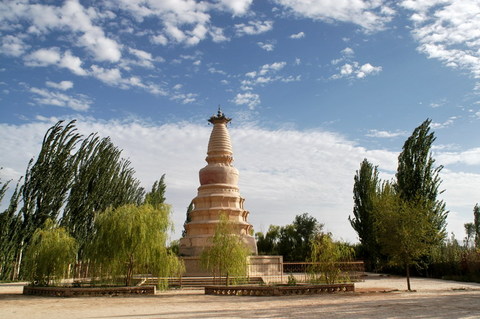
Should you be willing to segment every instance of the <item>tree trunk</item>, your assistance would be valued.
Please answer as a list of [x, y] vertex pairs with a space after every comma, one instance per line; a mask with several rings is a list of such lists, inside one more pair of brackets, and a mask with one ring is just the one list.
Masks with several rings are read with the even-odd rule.
[[406, 267], [406, 273], [407, 283], [407, 287], [408, 291], [411, 291], [410, 278], [410, 273], [409, 266], [408, 264], [404, 267]]

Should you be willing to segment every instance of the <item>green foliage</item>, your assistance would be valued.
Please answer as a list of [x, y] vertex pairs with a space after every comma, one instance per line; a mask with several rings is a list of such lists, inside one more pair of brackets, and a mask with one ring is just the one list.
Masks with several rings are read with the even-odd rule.
[[43, 225], [47, 219], [57, 220], [60, 213], [66, 202], [75, 172], [76, 168], [76, 161], [73, 151], [82, 136], [77, 133], [74, 125], [75, 121], [70, 122], [64, 126], [62, 120], [48, 130], [44, 138], [41, 150], [35, 163], [31, 159], [26, 172], [24, 186], [22, 189], [22, 197], [24, 204], [21, 211], [23, 216], [23, 236], [22, 241], [28, 244], [35, 230]]
[[326, 234], [322, 233], [316, 236], [312, 241], [311, 246], [311, 253], [308, 261], [312, 263], [312, 264], [309, 268], [310, 277], [312, 282], [323, 282], [329, 284], [333, 284], [339, 282], [346, 282], [350, 280], [348, 274], [342, 273], [342, 272], [339, 266], [339, 262], [347, 262], [352, 260], [354, 255], [354, 249], [349, 245], [342, 243], [334, 242], [330, 233]]
[[[135, 177], [129, 161], [121, 158], [121, 151], [111, 143], [109, 138], [100, 139], [95, 133], [85, 138], [77, 132], [74, 121], [67, 123], [60, 121], [46, 131], [41, 148], [36, 160], [32, 159], [27, 167], [23, 185], [17, 187], [11, 199], [9, 208], [0, 215], [2, 223], [0, 227], [0, 278], [15, 277], [19, 272], [23, 254], [37, 228], [41, 227], [48, 218], [57, 221], [61, 215], [61, 223], [76, 239], [80, 246], [78, 258], [82, 258], [85, 244], [91, 240], [95, 215], [109, 207], [116, 207], [129, 203], [140, 204], [143, 200], [144, 190], [140, 187], [140, 183]], [[0, 198], [5, 187], [0, 183]], [[18, 211], [20, 201], [24, 203]]]
[[265, 235], [259, 231], [255, 235], [257, 239], [257, 245], [259, 254], [272, 255], [282, 255], [285, 261], [304, 261], [308, 258], [311, 248], [311, 240], [322, 231], [323, 225], [307, 213], [296, 216], [292, 224], [281, 226], [270, 225], [268, 232]]
[[361, 256], [364, 260], [368, 269], [377, 269], [379, 261], [379, 245], [375, 234], [374, 221], [373, 204], [379, 182], [377, 167], [372, 164], [365, 158], [360, 165], [360, 170], [357, 170], [354, 180], [353, 195], [354, 202], [353, 213], [354, 217], [352, 219], [349, 215], [349, 220], [352, 227], [357, 233], [361, 245], [360, 250], [362, 254]]
[[268, 230], [265, 235], [261, 232], [257, 232], [255, 235], [257, 244], [258, 254], [261, 255], [279, 255], [277, 250], [278, 246], [278, 242], [280, 238], [281, 227], [274, 225], [270, 225]]
[[475, 241], [474, 239], [475, 247], [478, 249], [480, 249], [480, 207], [477, 203], [474, 208], [474, 220], [473, 225], [474, 223]]
[[25, 271], [27, 279], [34, 285], [47, 286], [54, 283], [58, 284], [60, 280], [66, 278], [68, 274], [69, 265], [75, 262], [77, 246], [74, 238], [71, 237], [64, 228], [56, 226], [52, 220], [47, 219], [43, 227], [36, 230], [32, 237], [31, 243], [26, 251], [25, 258]]
[[61, 222], [67, 228], [80, 244], [80, 258], [82, 258], [85, 244], [90, 241], [93, 233], [95, 215], [111, 207], [115, 208], [130, 203], [139, 204], [143, 198], [143, 191], [138, 180], [134, 178], [134, 171], [130, 166], [130, 161], [121, 158], [121, 151], [107, 138], [100, 139], [97, 135], [93, 134], [82, 142], [75, 156], [76, 168], [65, 209]]
[[194, 205], [193, 200], [189, 205], [187, 209], [186, 215], [186, 219], [183, 226], [182, 237], [183, 238], [187, 235], [186, 226], [191, 220], [190, 212], [194, 209]]
[[417, 200], [411, 201], [406, 201], [397, 193], [391, 183], [385, 182], [380, 190], [375, 202], [375, 230], [378, 235], [378, 240], [382, 251], [388, 258], [390, 264], [405, 267], [407, 274], [407, 280], [408, 290], [410, 290], [409, 270], [411, 265], [419, 265], [420, 258], [430, 254], [432, 249], [440, 240], [441, 235], [438, 231], [437, 225], [432, 222], [434, 211], [431, 207], [435, 204]]
[[20, 179], [17, 183], [8, 207], [4, 212], [0, 213], [0, 279], [5, 280], [9, 279], [13, 280], [15, 276], [15, 270], [16, 258], [22, 233], [21, 229], [22, 223], [21, 217], [16, 213], [19, 203], [21, 194]]
[[235, 283], [241, 278], [247, 276], [247, 258], [249, 255], [249, 250], [242, 241], [241, 237], [234, 235], [233, 229], [234, 225], [230, 222], [225, 214], [222, 214], [214, 235], [212, 239], [211, 246], [207, 247], [202, 253], [200, 258], [202, 267], [211, 272], [214, 277], [220, 276], [218, 277], [226, 276], [226, 284]]
[[289, 274], [287, 281], [287, 285], [290, 286], [296, 286], [297, 284], [297, 280], [293, 274]]
[[165, 174], [163, 174], [160, 179], [160, 180], [154, 182], [153, 187], [152, 185], [152, 190], [145, 195], [145, 203], [157, 207], [155, 206], [160, 206], [160, 205], [165, 203], [166, 198], [165, 197], [166, 188], [165, 179]]
[[109, 279], [115, 280], [121, 277], [127, 286], [132, 284], [133, 273], [146, 273], [151, 272], [161, 278], [182, 269], [174, 255], [166, 249], [167, 232], [171, 229], [170, 214], [170, 206], [163, 204], [156, 207], [148, 204], [140, 206], [129, 204], [113, 209], [108, 209], [103, 213], [99, 214], [95, 221], [95, 234], [88, 250], [88, 254], [95, 266], [96, 271], [104, 280]]
[[435, 236], [440, 241], [446, 237], [446, 220], [448, 213], [445, 209], [445, 203], [436, 197], [443, 192], [439, 190], [441, 180], [439, 176], [442, 166], [434, 167], [435, 161], [431, 155], [431, 148], [435, 139], [434, 133], [430, 131], [431, 120], [427, 119], [413, 131], [412, 135], [405, 141], [403, 149], [398, 158], [398, 165], [395, 188], [400, 198], [404, 201], [416, 206], [428, 206], [432, 213], [429, 217], [431, 218], [431, 223], [436, 227], [437, 231], [441, 236]]

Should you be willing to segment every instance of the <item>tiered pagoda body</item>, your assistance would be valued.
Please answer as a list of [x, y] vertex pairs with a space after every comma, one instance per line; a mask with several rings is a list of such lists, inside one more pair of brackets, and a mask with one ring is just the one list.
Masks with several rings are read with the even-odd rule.
[[208, 121], [214, 125], [209, 140], [206, 160], [208, 164], [199, 171], [200, 186], [198, 190], [198, 194], [193, 200], [193, 209], [188, 216], [190, 220], [186, 225], [186, 236], [180, 240], [180, 255], [187, 256], [199, 256], [206, 247], [211, 245], [211, 240], [215, 233], [216, 227], [220, 221], [220, 215], [225, 214], [233, 225], [235, 235], [246, 244], [252, 254], [257, 254], [257, 249], [255, 239], [251, 234], [252, 226], [247, 220], [249, 213], [244, 207], [244, 199], [240, 195], [238, 185], [239, 171], [232, 166], [233, 158], [233, 152], [227, 125], [231, 120], [219, 110], [217, 114], [211, 117]]

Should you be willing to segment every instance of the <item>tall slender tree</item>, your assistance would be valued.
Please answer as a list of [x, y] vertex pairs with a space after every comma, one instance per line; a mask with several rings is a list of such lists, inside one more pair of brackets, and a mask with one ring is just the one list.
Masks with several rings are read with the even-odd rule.
[[474, 222], [473, 222], [475, 234], [475, 241], [474, 239], [475, 246], [477, 249], [480, 248], [480, 207], [478, 203], [477, 203], [474, 208]]
[[375, 235], [374, 218], [374, 198], [376, 194], [379, 182], [377, 166], [374, 166], [365, 158], [360, 165], [360, 169], [356, 171], [354, 179], [353, 196], [354, 202], [353, 213], [354, 217], [349, 217], [350, 224], [357, 233], [361, 246], [361, 253], [366, 263], [367, 269], [374, 269], [378, 266], [379, 250], [378, 240]]
[[412, 135], [405, 141], [402, 151], [398, 158], [398, 165], [395, 188], [401, 199], [411, 204], [415, 204], [423, 206], [429, 206], [432, 211], [431, 217], [431, 221], [440, 235], [439, 240], [444, 239], [446, 235], [446, 220], [448, 213], [445, 208], [445, 203], [437, 197], [444, 191], [439, 189], [442, 181], [439, 174], [443, 166], [434, 167], [435, 161], [432, 156], [431, 151], [432, 145], [436, 138], [430, 130], [431, 119], [427, 119], [413, 131]]
[[21, 210], [23, 221], [23, 241], [27, 244], [36, 229], [42, 226], [48, 218], [56, 220], [65, 204], [71, 187], [76, 168], [76, 163], [73, 152], [81, 137], [74, 125], [75, 121], [70, 122], [64, 126], [62, 121], [60, 121], [48, 130], [43, 140], [41, 150], [35, 163], [31, 159], [26, 172], [22, 196], [24, 204]]
[[68, 199], [61, 222], [70, 232], [80, 245], [79, 253], [81, 259], [85, 243], [90, 241], [93, 231], [95, 216], [109, 207], [115, 208], [130, 203], [139, 204], [143, 199], [143, 190], [140, 186], [140, 182], [134, 177], [134, 171], [130, 166], [130, 161], [121, 158], [121, 151], [107, 138], [100, 139], [95, 133], [84, 140], [75, 155], [76, 169]]

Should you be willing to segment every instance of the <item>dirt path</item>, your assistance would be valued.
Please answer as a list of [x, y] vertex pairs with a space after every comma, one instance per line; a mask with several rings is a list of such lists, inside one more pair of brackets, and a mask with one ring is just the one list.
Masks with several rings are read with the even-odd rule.
[[[22, 284], [0, 284], [0, 319], [17, 318], [65, 318], [69, 319], [80, 318], [251, 318], [430, 318], [480, 318], [480, 284], [474, 284], [428, 279], [412, 279], [412, 288], [418, 292], [405, 292], [405, 279], [374, 276], [356, 285], [359, 291], [371, 291], [330, 295], [279, 297], [208, 296], [203, 294], [203, 290], [177, 290], [160, 293], [154, 296], [130, 297], [101, 297], [61, 298], [26, 296], [21, 295]], [[371, 292], [385, 290], [394, 292]]]

